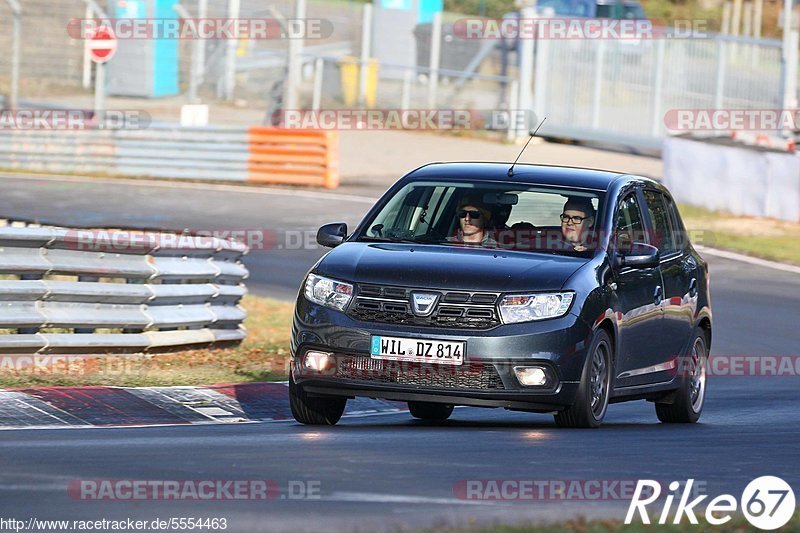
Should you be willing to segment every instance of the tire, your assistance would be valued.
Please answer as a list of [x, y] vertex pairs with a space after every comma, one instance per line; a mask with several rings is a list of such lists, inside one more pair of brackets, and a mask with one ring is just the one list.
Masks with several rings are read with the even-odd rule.
[[679, 365], [679, 372], [685, 373], [682, 378], [680, 388], [670, 396], [672, 403], [655, 403], [656, 414], [661, 423], [696, 423], [700, 418], [704, 404], [706, 391], [708, 354], [706, 333], [699, 327], [695, 333], [689, 354], [687, 356], [687, 364]]
[[604, 330], [600, 329], [595, 334], [588, 351], [582, 374], [581, 380], [574, 403], [568, 408], [553, 415], [556, 423], [559, 427], [572, 428], [596, 428], [601, 425], [607, 410], [611, 388], [611, 381], [613, 374], [613, 348], [610, 338]]
[[289, 383], [289, 395], [291, 412], [296, 421], [308, 425], [335, 425], [341, 417], [344, 411], [347, 400], [346, 398], [333, 397], [311, 396], [307, 395], [303, 390], [301, 386], [296, 384], [290, 374]]
[[412, 416], [419, 419], [433, 421], [443, 421], [448, 419], [452, 413], [454, 408], [454, 405], [423, 402], [408, 402], [409, 409]]

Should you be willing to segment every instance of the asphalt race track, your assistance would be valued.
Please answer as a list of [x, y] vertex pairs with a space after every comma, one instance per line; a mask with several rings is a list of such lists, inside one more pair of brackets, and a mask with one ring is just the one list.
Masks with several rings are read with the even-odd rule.
[[[0, 431], [0, 516], [22, 519], [168, 519], [172, 517], [225, 517], [231, 531], [274, 530], [365, 530], [490, 521], [557, 520], [583, 515], [623, 519], [629, 500], [520, 502], [467, 500], [456, 489], [466, 480], [678, 480], [695, 479], [711, 497], [727, 492], [738, 498], [748, 481], [763, 475], [777, 475], [800, 490], [800, 377], [711, 377], [701, 424], [690, 426], [659, 425], [652, 404], [641, 402], [612, 405], [600, 430], [558, 430], [551, 416], [462, 407], [441, 427], [413, 421], [407, 412], [347, 418], [334, 428], [310, 428], [290, 422], [106, 429]], [[275, 248], [246, 256], [251, 275], [248, 286], [256, 294], [291, 300], [304, 274], [322, 251], [281, 249], [286, 231], [314, 230], [323, 222], [342, 221], [354, 224], [371, 205], [370, 199], [321, 192], [259, 191], [207, 186], [169, 187], [146, 183], [32, 179], [4, 176], [0, 217], [34, 219], [65, 225], [260, 229], [276, 232]], [[800, 275], [709, 256], [715, 324], [712, 355], [799, 355]], [[281, 493], [266, 501], [81, 501], [66, 492], [70, 481], [87, 479], [268, 479], [277, 484]], [[315, 498], [296, 499], [298, 481], [311, 482]]]

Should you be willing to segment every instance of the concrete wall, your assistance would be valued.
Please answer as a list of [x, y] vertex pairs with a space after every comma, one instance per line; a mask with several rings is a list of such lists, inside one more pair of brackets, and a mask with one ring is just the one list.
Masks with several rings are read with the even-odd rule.
[[800, 154], [776, 152], [739, 146], [732, 146], [673, 137], [665, 140], [663, 148], [663, 182], [670, 190], [677, 201], [709, 209], [725, 211], [740, 215], [769, 217], [800, 223]]

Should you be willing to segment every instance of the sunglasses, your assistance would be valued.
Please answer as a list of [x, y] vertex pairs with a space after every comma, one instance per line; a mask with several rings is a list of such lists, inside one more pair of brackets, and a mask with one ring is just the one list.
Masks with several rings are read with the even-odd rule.
[[581, 224], [585, 220], [592, 217], [588, 216], [586, 217], [576, 216], [570, 216], [565, 214], [561, 214], [560, 219], [562, 223]]
[[467, 217], [468, 216], [472, 219], [477, 219], [481, 218], [482, 214], [479, 210], [462, 210], [458, 212], [458, 217], [463, 219]]

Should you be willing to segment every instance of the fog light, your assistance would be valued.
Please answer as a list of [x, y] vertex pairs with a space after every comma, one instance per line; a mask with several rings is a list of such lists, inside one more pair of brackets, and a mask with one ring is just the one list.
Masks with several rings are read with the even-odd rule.
[[305, 367], [311, 370], [322, 372], [326, 371], [333, 367], [333, 354], [326, 352], [310, 351], [305, 354], [304, 363]]
[[540, 367], [515, 367], [514, 370], [517, 378], [520, 383], [525, 386], [543, 386], [547, 384], [548, 378], [546, 371]]

